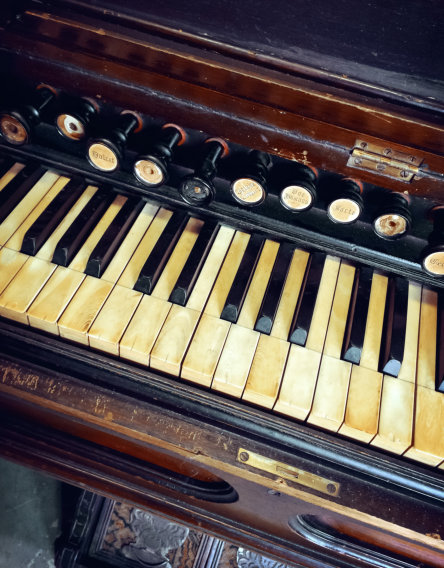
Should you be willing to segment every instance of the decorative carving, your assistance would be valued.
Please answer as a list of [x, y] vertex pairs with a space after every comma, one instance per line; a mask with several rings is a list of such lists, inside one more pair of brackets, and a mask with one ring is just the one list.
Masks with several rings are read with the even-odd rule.
[[70, 513], [65, 522], [65, 533], [57, 542], [56, 564], [57, 568], [74, 568], [99, 564], [105, 568], [204, 568], [289, 568], [284, 565], [232, 544], [172, 522], [145, 511], [135, 508], [129, 503], [115, 501], [84, 491], [69, 488], [67, 504]]
[[193, 568], [216, 568], [220, 566], [220, 562], [224, 546], [224, 541], [208, 535], [203, 535], [193, 564]]
[[155, 516], [147, 512], [137, 509], [133, 509], [131, 516], [130, 526], [136, 537], [135, 541], [124, 546], [121, 552], [126, 557], [147, 566], [154, 566], [157, 568], [171, 568], [167, 555], [170, 550], [175, 549], [182, 545], [188, 536], [189, 530], [185, 527]]
[[255, 552], [250, 551], [243, 548], [238, 548], [237, 555], [237, 563], [239, 568], [287, 568], [286, 565], [273, 560], [262, 556]]

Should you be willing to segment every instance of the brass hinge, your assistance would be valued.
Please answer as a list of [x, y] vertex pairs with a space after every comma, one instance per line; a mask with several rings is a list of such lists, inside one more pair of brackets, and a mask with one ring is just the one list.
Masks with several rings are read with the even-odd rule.
[[405, 182], [409, 182], [420, 173], [419, 167], [422, 163], [422, 159], [414, 155], [398, 151], [393, 149], [388, 146], [384, 146], [358, 139], [356, 142], [346, 166], [362, 169], [368, 171], [374, 171], [382, 175]]

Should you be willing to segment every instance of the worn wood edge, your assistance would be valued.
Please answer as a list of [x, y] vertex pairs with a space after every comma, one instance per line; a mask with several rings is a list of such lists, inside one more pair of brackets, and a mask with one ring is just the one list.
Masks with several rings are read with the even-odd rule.
[[[55, 365], [60, 352], [62, 362], [72, 361], [69, 371], [74, 371], [73, 362], [81, 359], [86, 365], [89, 376], [94, 368], [95, 384], [119, 390], [125, 385], [125, 392], [131, 392], [131, 387], [136, 388], [137, 397], [142, 400], [149, 400], [154, 394], [154, 402], [171, 407], [173, 399], [175, 411], [180, 412], [186, 411], [187, 416], [222, 425], [234, 432], [242, 430], [242, 435], [253, 435], [280, 447], [295, 451], [304, 459], [315, 457], [328, 467], [340, 467], [362, 477], [375, 480], [382, 480], [394, 488], [399, 487], [421, 495], [423, 499], [442, 499], [444, 494], [443, 479], [433, 471], [429, 471], [415, 462], [409, 463], [394, 456], [385, 454], [344, 439], [333, 438], [324, 432], [313, 430], [308, 431], [304, 426], [275, 415], [271, 424], [263, 410], [239, 405], [236, 401], [219, 398], [215, 400], [213, 394], [180, 382], [173, 381], [148, 371], [141, 371], [120, 361], [115, 362], [97, 353], [90, 353], [76, 346], [61, 345], [52, 338], [48, 340], [27, 330], [23, 330], [30, 348], [33, 342], [32, 336], [36, 336], [37, 358], [33, 362], [41, 365], [51, 352]], [[143, 386], [144, 394], [141, 398], [141, 390], [137, 385]], [[210, 405], [204, 402], [211, 397]], [[28, 357], [32, 359], [32, 348]], [[48, 352], [46, 342], [51, 346]]]

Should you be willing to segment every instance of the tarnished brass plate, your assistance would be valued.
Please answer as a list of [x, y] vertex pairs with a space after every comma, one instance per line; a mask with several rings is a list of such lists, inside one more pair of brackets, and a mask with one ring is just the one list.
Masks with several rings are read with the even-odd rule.
[[238, 451], [237, 460], [242, 463], [250, 466], [273, 474], [282, 479], [288, 480], [332, 496], [339, 496], [340, 484], [336, 482], [311, 473], [287, 464], [273, 460], [255, 453], [241, 447]]

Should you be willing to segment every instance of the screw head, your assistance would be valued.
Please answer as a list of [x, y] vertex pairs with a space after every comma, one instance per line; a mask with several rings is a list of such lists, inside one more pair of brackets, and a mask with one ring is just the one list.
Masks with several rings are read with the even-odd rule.
[[239, 459], [243, 462], [244, 462], [248, 461], [249, 457], [249, 454], [246, 452], [241, 452], [239, 455]]
[[376, 169], [381, 172], [385, 170], [385, 164], [379, 163], [378, 165], [377, 163]]
[[356, 165], [360, 165], [362, 163], [362, 159], [360, 158], [355, 158], [354, 160], [354, 164]]
[[361, 142], [360, 145], [361, 148], [364, 149], [367, 147], [367, 143], [365, 142]]
[[387, 156], [391, 155], [392, 154], [392, 150], [390, 148], [386, 148], [383, 152], [384, 155]]
[[409, 172], [406, 170], [401, 170], [400, 172], [400, 176], [403, 178], [407, 178], [409, 176]]
[[336, 492], [336, 486], [334, 484], [330, 483], [329, 483], [326, 488], [328, 492], [328, 493], [333, 494]]

